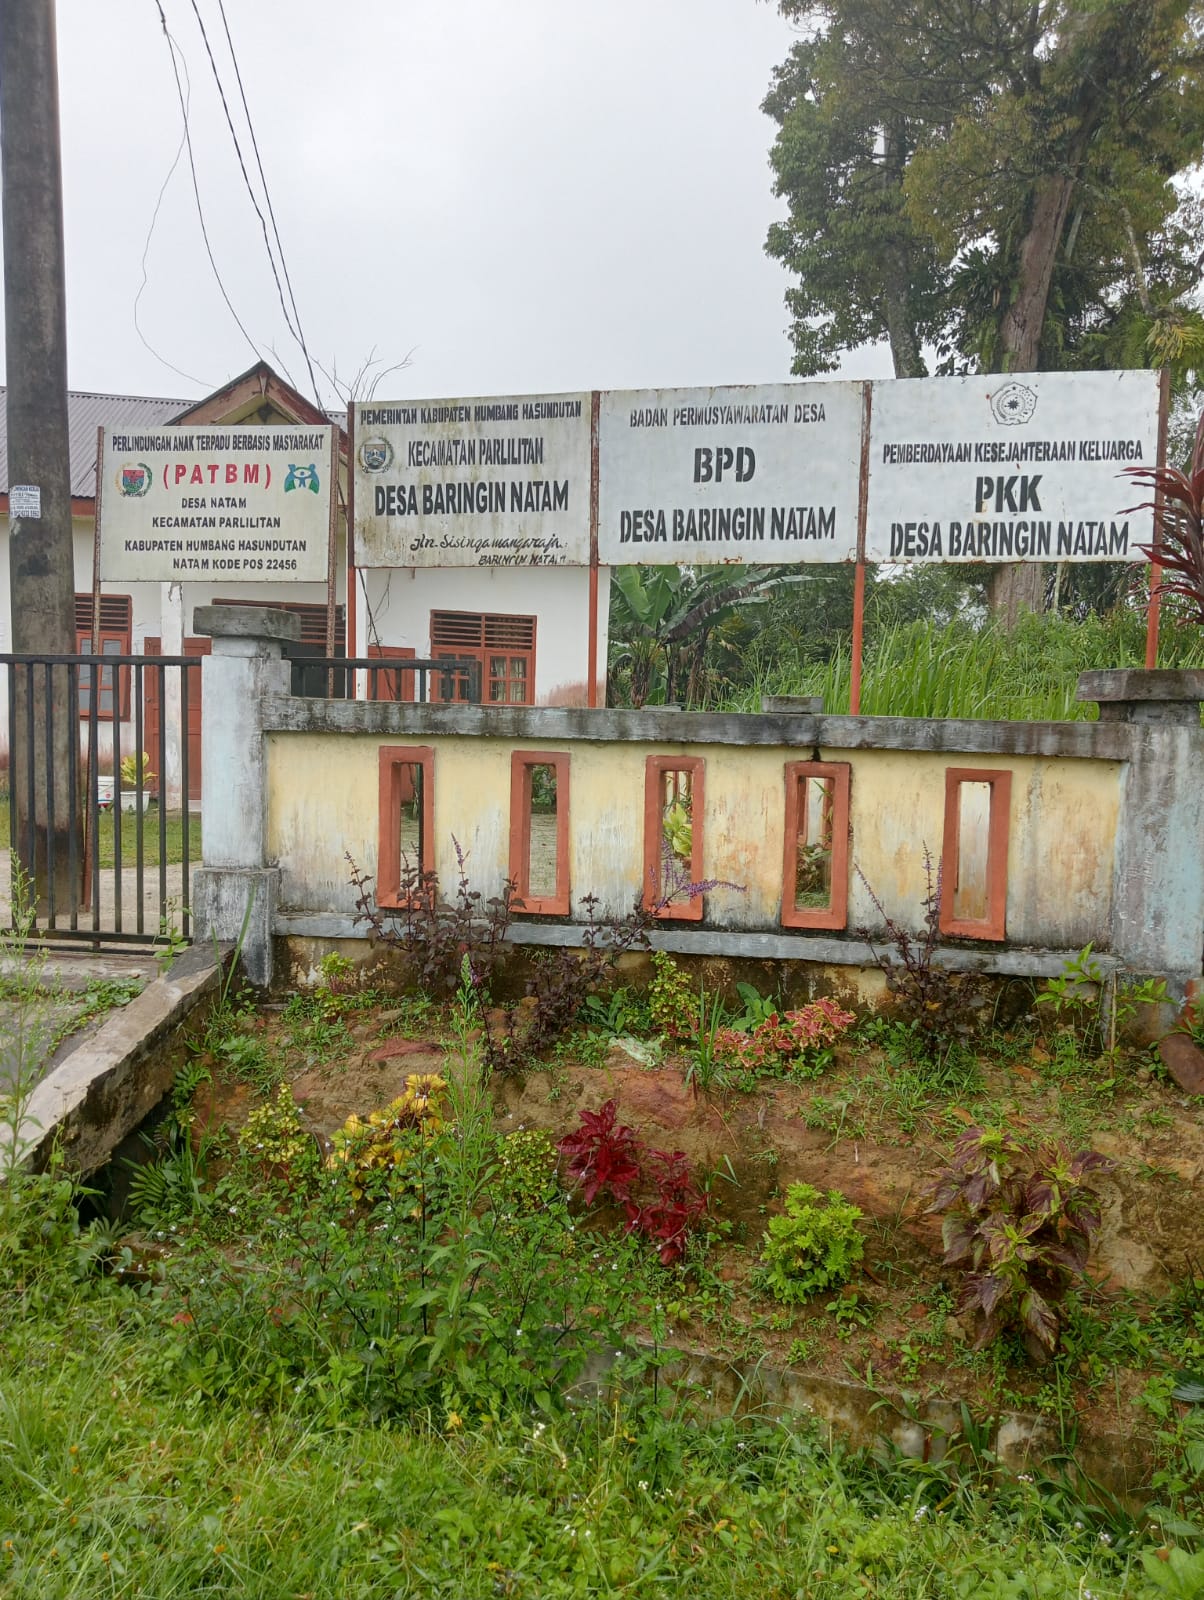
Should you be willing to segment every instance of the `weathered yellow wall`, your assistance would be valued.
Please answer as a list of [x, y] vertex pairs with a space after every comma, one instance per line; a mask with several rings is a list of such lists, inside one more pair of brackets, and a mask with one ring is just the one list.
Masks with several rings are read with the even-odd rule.
[[[745, 886], [745, 892], [720, 888], [708, 895], [705, 926], [769, 930], [779, 928], [784, 820], [784, 762], [811, 758], [812, 751], [777, 747], [523, 742], [460, 735], [431, 739], [435, 752], [434, 819], [437, 868], [445, 887], [455, 883], [454, 835], [469, 854], [472, 886], [494, 893], [508, 874], [510, 759], [513, 748], [570, 751], [570, 871], [573, 900], [592, 890], [607, 909], [626, 910], [641, 887], [644, 767], [647, 754], [701, 756], [705, 761], [704, 875]], [[851, 753], [851, 856], [889, 913], [914, 928], [922, 921], [924, 845], [940, 857], [947, 766], [1012, 770], [1007, 927], [1009, 942], [1066, 948], [1107, 941], [1121, 769], [1118, 763], [1061, 758], [963, 757], [943, 752], [856, 751]], [[269, 854], [282, 868], [282, 905], [314, 912], [352, 910], [346, 851], [370, 874], [376, 871], [378, 760], [377, 736], [277, 733], [268, 735]], [[880, 924], [865, 885], [851, 870], [848, 927]], [[839, 760], [845, 752], [819, 752], [824, 760]]]

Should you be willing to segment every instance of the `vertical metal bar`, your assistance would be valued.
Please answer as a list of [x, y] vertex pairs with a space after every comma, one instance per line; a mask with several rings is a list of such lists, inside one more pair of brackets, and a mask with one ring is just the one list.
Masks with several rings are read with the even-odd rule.
[[67, 715], [69, 720], [70, 734], [67, 744], [68, 766], [67, 790], [69, 811], [68, 828], [68, 872], [71, 888], [69, 926], [72, 931], [77, 931], [80, 896], [80, 828], [81, 810], [79, 788], [80, 758], [79, 745], [80, 729], [79, 720], [78, 663], [72, 660], [67, 665]]
[[56, 921], [56, 876], [55, 805], [56, 774], [54, 770], [54, 721], [53, 717], [54, 691], [52, 662], [43, 662], [44, 674], [46, 760], [46, 800], [47, 806], [46, 825], [47, 875], [47, 928], [53, 931]]
[[600, 393], [594, 390], [591, 395], [589, 534], [588, 647], [589, 657], [587, 677], [587, 706], [594, 709], [598, 704], [598, 674], [597, 669], [599, 618], [599, 566], [598, 543], [599, 501], [599, 429]]
[[[161, 787], [158, 822], [159, 842], [159, 893], [160, 917], [166, 914], [168, 897], [167, 886], [167, 816]], [[161, 660], [154, 664], [153, 669], [159, 676], [158, 712], [159, 751], [166, 750], [166, 666]], [[187, 728], [185, 724], [182, 731], [184, 741], [187, 741]]]
[[[1145, 665], [1148, 670], [1156, 669], [1158, 656], [1161, 594], [1161, 566], [1152, 560], [1149, 567], [1149, 596], [1147, 610], [1147, 631]], [[1158, 431], [1157, 468], [1165, 467], [1166, 456], [1170, 387], [1170, 370], [1163, 367], [1160, 378], [1159, 423]], [[1160, 491], [1155, 492], [1154, 538], [1158, 541], [1161, 518], [1162, 498]]]
[[[134, 715], [134, 742], [136, 769], [135, 805], [136, 829], [135, 847], [136, 853], [136, 931], [140, 934], [145, 933], [143, 884], [144, 874], [144, 836], [145, 810], [143, 752], [144, 748], [143, 721], [144, 666], [139, 662], [133, 669]], [[160, 764], [162, 765], [162, 747], [160, 747]]]
[[[189, 701], [190, 669], [187, 660], [179, 669], [181, 673], [181, 715], [182, 737], [181, 763], [182, 773], [182, 884], [181, 931], [185, 939], [189, 938], [190, 898], [190, 783], [189, 760]], [[164, 808], [164, 790], [160, 784], [159, 812], [162, 816]], [[167, 914], [164, 906], [161, 916]]]
[[99, 715], [100, 681], [95, 657], [87, 669], [89, 673], [89, 800], [90, 813], [92, 926], [94, 933], [100, 930], [100, 901], [99, 774]]
[[[17, 703], [16, 684], [17, 663], [11, 661], [7, 670], [8, 704], [8, 747], [10, 759], [10, 774], [16, 769], [13, 757], [17, 740], [16, 719], [16, 707]], [[9, 825], [9, 843], [12, 857], [18, 856], [17, 843], [16, 820], [18, 809], [15, 795], [11, 791], [10, 784]], [[13, 899], [10, 894], [10, 906]]]
[[[187, 723], [189, 719], [189, 675], [192, 669], [186, 661], [179, 671], [179, 720], [184, 731], [179, 767], [181, 771], [181, 794], [183, 798], [183, 852], [181, 856], [181, 890], [178, 895], [181, 900], [181, 931], [186, 939], [189, 934], [189, 909], [192, 897], [192, 887], [189, 875], [189, 829], [192, 825], [192, 801], [189, 792], [189, 766], [187, 762]], [[162, 790], [160, 790], [159, 811], [163, 810]], [[162, 913], [167, 916], [167, 905]]]
[[[121, 717], [120, 676], [114, 667], [110, 682], [113, 774], [114, 778], [113, 831], [114, 855], [114, 931], [123, 932], [122, 890], [123, 886], [121, 747]], [[103, 683], [103, 666], [100, 677]]]
[[850, 672], [850, 715], [860, 715], [864, 620], [865, 553], [870, 462], [870, 438], [872, 407], [872, 384], [868, 381], [863, 384], [863, 406], [858, 498], [857, 541], [854, 599], [853, 632]]
[[[36, 910], [36, 883], [37, 879], [35, 855], [35, 723], [34, 700], [34, 662], [25, 663], [26, 686], [27, 790], [27, 830], [25, 861], [28, 880], [24, 887], [26, 901], [32, 900], [32, 909]], [[26, 911], [31, 909], [27, 903]]]

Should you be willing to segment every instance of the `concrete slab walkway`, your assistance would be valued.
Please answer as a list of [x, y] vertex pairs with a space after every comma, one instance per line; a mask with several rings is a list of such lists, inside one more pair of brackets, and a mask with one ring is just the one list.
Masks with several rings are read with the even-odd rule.
[[[161, 1047], [199, 1005], [216, 995], [233, 951], [231, 947], [195, 946], [180, 955], [165, 974], [158, 971], [153, 958], [86, 954], [20, 957], [9, 954], [7, 983], [0, 963], [0, 1094], [10, 1097], [18, 1070], [25, 1087], [16, 1131], [0, 1125], [0, 1175], [16, 1160], [43, 1167], [57, 1143], [71, 1171], [87, 1176], [98, 1169], [169, 1091], [177, 1067], [170, 1051]], [[138, 993], [76, 1033], [60, 1036], [80, 1009], [81, 997], [97, 980], [143, 984]], [[35, 985], [28, 981], [36, 964]]]

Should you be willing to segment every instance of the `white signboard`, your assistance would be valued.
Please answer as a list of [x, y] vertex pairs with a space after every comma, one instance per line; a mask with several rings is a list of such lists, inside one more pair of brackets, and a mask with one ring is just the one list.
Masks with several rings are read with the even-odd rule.
[[356, 564], [368, 567], [527, 567], [588, 564], [590, 552], [590, 394], [358, 403], [354, 412]]
[[697, 389], [610, 391], [601, 397], [599, 453], [599, 553], [602, 564], [833, 563], [856, 558], [863, 385], [835, 382]]
[[1156, 466], [1159, 417], [1159, 374], [1153, 370], [1120, 372], [1040, 373], [882, 382], [873, 385], [867, 536], [868, 561], [1137, 561], [1145, 559], [1137, 547], [1153, 538], [1152, 512], [1124, 514], [1126, 509], [1149, 497], [1148, 491], [1121, 475], [1125, 466]]
[[202, 424], [138, 432], [122, 428], [104, 429], [100, 524], [100, 578], [105, 581], [172, 582], [209, 580], [326, 582], [333, 492], [333, 429], [329, 426], [275, 428]]

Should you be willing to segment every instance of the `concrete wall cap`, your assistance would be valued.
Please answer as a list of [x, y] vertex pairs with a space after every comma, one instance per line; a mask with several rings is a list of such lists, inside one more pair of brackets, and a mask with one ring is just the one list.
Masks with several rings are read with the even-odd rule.
[[1173, 701], [1204, 702], [1204, 670], [1192, 669], [1171, 670], [1108, 669], [1083, 672], [1078, 678], [1076, 696], [1079, 701], [1112, 702]]
[[196, 607], [193, 616], [193, 632], [197, 635], [216, 637], [261, 639], [271, 641], [298, 641], [301, 635], [301, 619], [294, 614], [265, 606], [236, 606], [208, 605]]
[[822, 696], [804, 696], [768, 695], [762, 694], [760, 703], [761, 713], [766, 714], [793, 714], [818, 716], [823, 714], [824, 704]]

